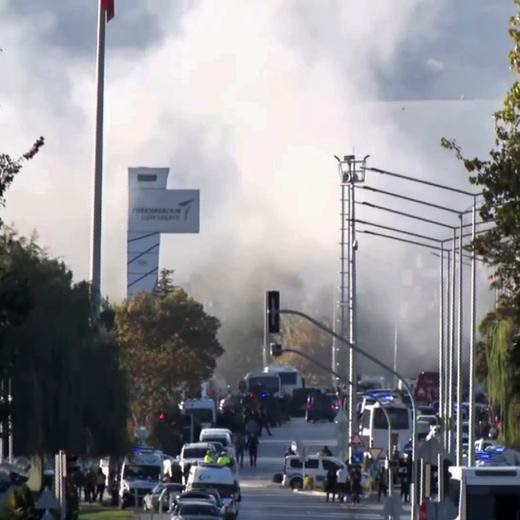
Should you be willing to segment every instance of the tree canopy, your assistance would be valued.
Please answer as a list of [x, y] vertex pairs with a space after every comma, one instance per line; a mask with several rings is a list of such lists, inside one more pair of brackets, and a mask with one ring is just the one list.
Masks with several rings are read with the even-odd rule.
[[454, 151], [469, 173], [470, 182], [482, 190], [482, 201], [479, 212], [482, 219], [494, 223], [493, 228], [479, 235], [471, 246], [492, 269], [491, 285], [500, 292], [496, 310], [486, 316], [479, 328], [484, 339], [478, 346], [476, 367], [479, 378], [487, 383], [490, 399], [503, 423], [501, 438], [509, 445], [520, 449], [520, 343], [519, 339], [520, 327], [520, 83], [518, 79], [520, 74], [520, 0], [513, 0], [519, 11], [511, 17], [509, 31], [514, 46], [508, 57], [516, 80], [506, 94], [502, 108], [494, 114], [495, 128], [495, 144], [487, 159], [466, 159], [455, 141], [443, 139], [441, 145]]
[[158, 285], [159, 290], [152, 293], [139, 293], [119, 306], [116, 311], [116, 334], [121, 347], [123, 362], [128, 374], [130, 384], [131, 418], [134, 426], [145, 425], [150, 427], [157, 412], [168, 408], [171, 403], [180, 399], [184, 393], [188, 395], [197, 395], [200, 391], [200, 384], [211, 376], [216, 366], [216, 359], [224, 352], [216, 336], [220, 326], [218, 319], [207, 314], [201, 304], [190, 297], [184, 290], [173, 285], [168, 272], [163, 272]]
[[[331, 337], [299, 317], [292, 316], [284, 318], [282, 328], [281, 341], [284, 347], [299, 350], [316, 360], [327, 367], [331, 367]], [[313, 386], [330, 386], [331, 380], [331, 374], [320, 369], [313, 363], [295, 354], [287, 353], [279, 360], [281, 364], [288, 364], [297, 368], [305, 379], [306, 384]]]
[[21, 321], [5, 323], [1, 330], [1, 364], [5, 375], [12, 377], [15, 450], [17, 454], [52, 453], [60, 449], [80, 454], [107, 454], [124, 453], [127, 448], [126, 424], [127, 414], [126, 380], [119, 366], [119, 353], [113, 337], [99, 328], [91, 313], [89, 284], [85, 283], [73, 284], [71, 271], [60, 261], [50, 258], [34, 241], [21, 238], [8, 229], [0, 237], [0, 274], [2, 280], [16, 280], [23, 286], [29, 300], [24, 317]]

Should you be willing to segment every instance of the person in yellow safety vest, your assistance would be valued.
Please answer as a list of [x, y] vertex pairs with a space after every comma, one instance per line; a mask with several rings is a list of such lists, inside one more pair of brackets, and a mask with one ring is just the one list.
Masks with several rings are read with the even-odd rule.
[[222, 452], [219, 456], [217, 460], [217, 464], [221, 466], [230, 466], [231, 464], [231, 460], [227, 453], [226, 452]]
[[204, 457], [203, 462], [207, 464], [211, 464], [215, 463], [215, 459], [211, 451], [207, 450], [206, 455]]

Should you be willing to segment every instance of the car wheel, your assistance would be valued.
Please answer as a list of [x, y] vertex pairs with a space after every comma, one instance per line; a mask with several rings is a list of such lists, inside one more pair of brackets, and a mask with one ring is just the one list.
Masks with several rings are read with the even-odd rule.
[[303, 481], [301, 477], [296, 477], [290, 480], [290, 486], [293, 490], [296, 489], [302, 489], [303, 487]]

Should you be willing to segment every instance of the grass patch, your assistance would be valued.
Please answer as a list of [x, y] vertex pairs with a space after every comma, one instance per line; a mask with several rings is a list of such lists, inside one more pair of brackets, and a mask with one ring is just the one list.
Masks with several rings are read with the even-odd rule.
[[135, 517], [135, 512], [131, 510], [124, 510], [104, 508], [97, 508], [94, 507], [90, 508], [86, 508], [80, 511], [79, 516], [79, 520], [133, 520]]

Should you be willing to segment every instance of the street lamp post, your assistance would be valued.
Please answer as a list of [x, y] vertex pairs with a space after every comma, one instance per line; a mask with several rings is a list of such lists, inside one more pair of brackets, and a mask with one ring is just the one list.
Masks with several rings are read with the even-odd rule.
[[[364, 168], [369, 171], [403, 180], [417, 183], [463, 195], [472, 197], [473, 201], [472, 210], [473, 214], [472, 231], [472, 240], [475, 240], [476, 212], [476, 200], [479, 194], [433, 182], [404, 175], [377, 168]], [[457, 358], [461, 360], [462, 356], [462, 254], [463, 227], [466, 227], [461, 220], [467, 211], [459, 212], [460, 224], [460, 231], [459, 244], [460, 248], [459, 277], [459, 300]], [[456, 454], [457, 464], [462, 463], [462, 416], [457, 414], [457, 445]], [[471, 325], [472, 329], [470, 335], [470, 385], [474, 384], [474, 356], [475, 342], [474, 321]], [[462, 377], [458, 374], [463, 372], [460, 364], [457, 371], [457, 393], [458, 401], [457, 406], [461, 407], [460, 399], [462, 395]], [[470, 398], [470, 424], [474, 419], [474, 390], [472, 386], [469, 390]], [[476, 295], [475, 290], [472, 286], [471, 309], [471, 315], [475, 316]], [[454, 323], [454, 305], [451, 314], [453, 333], [450, 338], [452, 349], [455, 338]], [[474, 460], [474, 443], [467, 447], [469, 460]], [[455, 257], [456, 251], [454, 242], [453, 253], [453, 261], [452, 278], [454, 282], [455, 268]], [[407, 197], [400, 197], [413, 202], [418, 202], [418, 200]], [[451, 370], [448, 377], [453, 377], [453, 364]], [[389, 192], [383, 193], [394, 196], [399, 195]], [[474, 281], [473, 265], [472, 270], [472, 285]], [[474, 431], [472, 431], [470, 440], [474, 438]], [[454, 411], [451, 405], [450, 416]], [[439, 206], [429, 203], [433, 207]]]
[[340, 341], [341, 343], [357, 352], [388, 372], [398, 378], [409, 395], [412, 408], [412, 459], [414, 468], [411, 489], [411, 496], [415, 498], [411, 501], [411, 518], [414, 520], [417, 516], [417, 508], [415, 479], [417, 474], [416, 467], [417, 431], [416, 427], [417, 413], [416, 401], [409, 385], [405, 378], [391, 367], [357, 345], [352, 344], [345, 338], [340, 336], [332, 330], [318, 321], [306, 314], [302, 312], [290, 309], [280, 309], [278, 313], [298, 316], [304, 319], [323, 331]]

